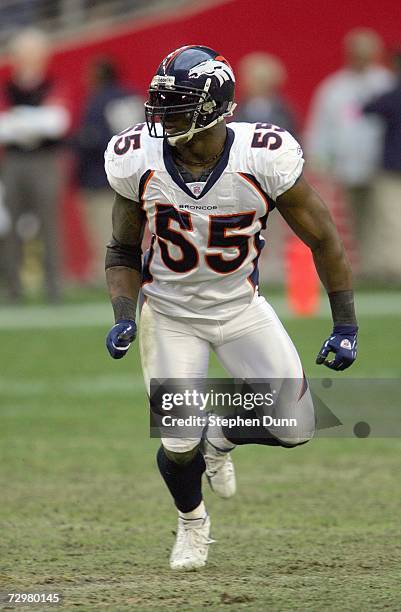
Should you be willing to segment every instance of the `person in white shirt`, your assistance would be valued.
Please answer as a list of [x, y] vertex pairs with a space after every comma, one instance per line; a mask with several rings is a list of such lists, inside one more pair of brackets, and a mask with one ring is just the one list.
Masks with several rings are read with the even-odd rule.
[[45, 292], [48, 301], [57, 302], [61, 298], [60, 259], [61, 247], [59, 218], [61, 205], [62, 187], [64, 183], [61, 161], [62, 142], [70, 126], [71, 118], [63, 85], [49, 75], [48, 68], [50, 57], [49, 42], [45, 34], [38, 30], [27, 28], [17, 33], [10, 43], [12, 73], [0, 92], [0, 145], [5, 149], [2, 161], [2, 179], [4, 184], [5, 204], [11, 219], [11, 225], [4, 244], [5, 273], [10, 300], [19, 301], [24, 296], [21, 279], [22, 253], [22, 237], [19, 228], [20, 220], [25, 213], [34, 214], [38, 220], [40, 238], [43, 243], [43, 264]]
[[373, 180], [380, 163], [383, 139], [383, 126], [378, 118], [363, 114], [362, 109], [370, 101], [391, 87], [394, 81], [392, 72], [379, 63], [383, 48], [382, 40], [376, 32], [367, 28], [357, 28], [348, 32], [344, 39], [345, 66], [339, 70], [325, 78], [318, 87], [312, 99], [305, 137], [306, 149], [311, 166], [318, 172], [332, 176], [344, 187], [354, 224], [358, 248], [362, 257], [360, 264], [362, 274], [364, 269], [362, 242], [368, 242], [370, 204]]

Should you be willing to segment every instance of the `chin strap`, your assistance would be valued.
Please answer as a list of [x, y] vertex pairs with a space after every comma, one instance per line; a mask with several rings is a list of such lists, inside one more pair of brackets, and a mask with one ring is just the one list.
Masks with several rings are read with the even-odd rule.
[[[192, 124], [188, 131], [184, 134], [179, 135], [175, 136], [167, 136], [167, 140], [169, 145], [173, 146], [177, 146], [179, 144], [184, 144], [188, 142], [192, 139], [194, 135], [200, 132], [204, 131], [213, 127], [218, 123], [224, 120], [225, 117], [233, 116], [232, 115], [237, 105], [237, 104], [232, 101], [227, 111], [205, 127], [195, 128], [198, 117], [200, 113], [200, 110], [194, 113]], [[203, 96], [205, 97], [209, 90], [211, 82], [210, 77], [205, 83]]]
[[207, 126], [199, 128], [195, 128], [194, 123], [189, 130], [184, 134], [176, 136], [167, 136], [168, 143], [172, 146], [176, 146], [179, 144], [184, 144], [188, 142], [192, 139], [195, 134], [206, 130], [211, 128], [224, 119], [224, 117], [220, 116], [215, 120]]
[[167, 136], [167, 140], [169, 145], [173, 146], [177, 146], [179, 144], [184, 144], [190, 141], [193, 137], [196, 134], [209, 129], [213, 127], [218, 123], [224, 120], [224, 118], [232, 116], [237, 104], [233, 102], [231, 107], [229, 111], [218, 117], [211, 123], [204, 127], [196, 128], [194, 122], [190, 129], [184, 134], [176, 136]]

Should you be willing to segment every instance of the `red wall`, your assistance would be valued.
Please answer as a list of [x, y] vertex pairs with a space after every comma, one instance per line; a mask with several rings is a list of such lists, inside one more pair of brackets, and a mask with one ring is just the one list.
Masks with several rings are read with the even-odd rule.
[[[281, 56], [287, 66], [289, 74], [287, 93], [304, 116], [313, 90], [322, 78], [337, 67], [342, 61], [341, 41], [345, 32], [356, 26], [366, 26], [374, 28], [380, 33], [388, 46], [401, 45], [401, 0], [280, 0], [273, 2], [266, 0], [229, 0], [219, 5], [210, 7], [198, 13], [194, 12], [161, 17], [159, 24], [143, 21], [129, 24], [123, 29], [111, 31], [102, 39], [65, 50], [58, 54], [55, 69], [57, 73], [70, 81], [78, 100], [82, 95], [82, 82], [80, 76], [89, 56], [99, 54], [109, 54], [118, 60], [124, 80], [136, 84], [141, 90], [145, 91], [154, 70], [161, 59], [171, 50], [185, 44], [205, 44], [217, 49], [226, 56], [235, 68], [242, 55], [254, 50], [265, 50]], [[195, 3], [192, 8], [201, 7], [201, 3]]]
[[[123, 27], [112, 29], [93, 40], [77, 41], [61, 47], [54, 57], [53, 72], [64, 80], [69, 87], [75, 111], [79, 110], [81, 100], [85, 92], [84, 82], [85, 66], [93, 55], [110, 55], [118, 61], [124, 81], [135, 85], [144, 92], [158, 63], [170, 51], [185, 44], [205, 44], [217, 49], [226, 56], [235, 69], [239, 59], [246, 53], [256, 50], [265, 50], [280, 56], [288, 68], [289, 77], [286, 92], [304, 117], [312, 93], [317, 83], [326, 75], [337, 68], [342, 60], [341, 41], [345, 32], [356, 26], [366, 26], [374, 28], [381, 34], [388, 46], [401, 45], [401, 0], [278, 0], [274, 3], [267, 0], [223, 0], [218, 5], [202, 9], [202, 3], [196, 1], [190, 9], [177, 14], [165, 13], [156, 19], [129, 22]], [[4, 66], [0, 70], [0, 81], [6, 70]]]
[[[53, 60], [52, 69], [65, 83], [70, 92], [75, 117], [77, 121], [81, 102], [85, 94], [85, 67], [91, 57], [98, 55], [109, 55], [117, 60], [124, 81], [135, 86], [144, 93], [159, 62], [170, 51], [185, 44], [204, 44], [215, 48], [225, 55], [235, 69], [240, 58], [249, 51], [264, 50], [280, 56], [287, 66], [289, 77], [286, 93], [301, 115], [305, 116], [311, 95], [318, 82], [342, 63], [341, 43], [343, 35], [354, 26], [374, 27], [382, 36], [388, 46], [401, 45], [401, 0], [278, 0], [274, 3], [267, 0], [223, 0], [219, 5], [203, 8], [200, 2], [194, 3], [189, 11], [181, 11], [177, 14], [160, 15], [158, 23], [154, 20], [131, 21], [122, 28], [111, 30], [91, 41], [70, 43], [59, 48]], [[66, 268], [72, 276], [84, 276], [88, 253], [85, 249], [84, 230], [80, 224], [77, 205], [70, 196], [64, 208], [63, 224], [66, 244]], [[0, 82], [8, 70], [4, 65], [0, 70]]]

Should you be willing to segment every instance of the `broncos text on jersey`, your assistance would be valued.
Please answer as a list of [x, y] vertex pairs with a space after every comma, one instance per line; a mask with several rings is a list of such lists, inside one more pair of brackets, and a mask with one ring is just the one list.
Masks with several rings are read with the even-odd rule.
[[266, 226], [268, 217], [278, 196], [290, 189], [301, 175], [304, 161], [301, 148], [296, 140], [285, 130], [269, 124], [229, 123], [227, 127], [227, 138], [222, 156], [205, 183], [185, 183], [172, 159], [170, 146], [163, 139], [150, 138], [143, 124], [139, 124], [112, 138], [105, 153], [105, 167], [110, 185], [117, 193], [131, 200], [133, 206], [141, 206], [146, 214], [152, 239], [144, 258], [142, 291], [153, 308], [165, 315], [226, 320], [232, 318], [251, 302], [258, 284], [258, 258], [264, 243], [260, 233]]

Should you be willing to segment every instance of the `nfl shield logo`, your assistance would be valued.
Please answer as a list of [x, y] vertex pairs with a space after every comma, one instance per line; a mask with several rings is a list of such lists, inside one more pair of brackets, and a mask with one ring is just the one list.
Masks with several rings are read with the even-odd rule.
[[191, 185], [191, 189], [192, 193], [196, 196], [199, 196], [202, 190], [202, 188], [200, 184], [199, 183], [195, 183]]

